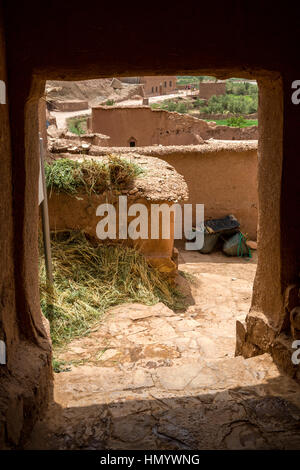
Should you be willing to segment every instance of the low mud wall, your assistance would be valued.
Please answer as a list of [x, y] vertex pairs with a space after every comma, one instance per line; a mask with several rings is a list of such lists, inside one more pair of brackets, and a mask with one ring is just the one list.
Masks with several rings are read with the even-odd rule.
[[88, 101], [81, 100], [75, 101], [77, 100], [73, 100], [69, 101], [54, 101], [53, 103], [56, 110], [64, 112], [69, 112], [83, 110], [88, 109]]
[[[108, 200], [106, 194], [102, 195], [95, 194], [89, 195], [85, 193], [73, 195], [52, 192], [48, 197], [50, 229], [55, 231], [68, 230], [82, 230], [100, 243], [104, 242], [97, 237], [96, 229], [98, 223], [104, 218], [96, 215], [97, 206], [109, 202], [113, 204], [116, 210], [116, 230], [117, 240], [119, 240], [119, 206], [117, 194]], [[170, 236], [167, 240], [162, 238], [162, 228], [160, 223], [159, 230], [160, 234], [158, 239], [151, 239], [149, 235], [145, 238], [134, 240], [129, 238], [120, 241], [128, 246], [137, 248], [143, 253], [150, 263], [167, 276], [171, 278], [175, 276], [176, 272], [176, 264], [172, 259], [173, 255], [174, 237], [174, 219], [172, 215], [170, 220], [171, 224], [170, 229]], [[132, 204], [142, 204], [147, 208], [148, 214], [148, 233], [151, 234], [151, 204], [147, 199], [129, 196], [128, 201], [128, 210]], [[129, 224], [135, 217], [128, 217], [127, 224], [127, 230]], [[156, 201], [158, 205], [167, 201]]]
[[184, 178], [188, 186], [189, 194], [188, 202], [193, 204], [193, 210], [195, 204], [204, 203], [205, 218], [213, 218], [222, 217], [228, 214], [234, 214], [240, 222], [242, 231], [248, 234], [251, 239], [256, 240], [257, 236], [258, 203], [257, 184], [257, 141], [253, 142], [230, 142], [205, 144], [195, 147], [175, 148], [161, 148], [157, 150], [149, 150], [149, 153], [143, 149], [143, 155], [155, 155], [171, 164]]
[[[197, 114], [195, 112], [195, 117], [199, 118], [200, 119], [221, 120], [227, 119], [232, 117], [236, 117], [236, 113], [228, 113], [224, 114], [218, 113], [203, 113], [201, 112]], [[238, 116], [240, 116], [244, 118], [245, 119], [258, 119], [258, 112], [250, 114], [245, 114], [239, 113]]]
[[[183, 176], [188, 187], [189, 195], [188, 203], [192, 203], [195, 210], [195, 204], [205, 204], [205, 218], [213, 218], [222, 217], [228, 214], [235, 214], [241, 225], [241, 230], [253, 240], [257, 237], [258, 204], [257, 183], [257, 141], [227, 142], [211, 141], [211, 142], [195, 146], [177, 146], [159, 147], [155, 146], [139, 148], [119, 148], [115, 147], [110, 150], [114, 153], [124, 155], [130, 152], [156, 157], [169, 163]], [[103, 150], [99, 148], [97, 154], [106, 154], [107, 149], [103, 148]]]
[[189, 115], [161, 110], [153, 110], [148, 106], [123, 107], [101, 106], [92, 108], [91, 127], [91, 132], [101, 133], [110, 136], [110, 146], [120, 146], [128, 147], [132, 141], [137, 146], [164, 145], [196, 145], [200, 143], [205, 139], [246, 140], [258, 138], [258, 130], [256, 126], [244, 128], [239, 128], [224, 126], [219, 126], [214, 123], [209, 123]]

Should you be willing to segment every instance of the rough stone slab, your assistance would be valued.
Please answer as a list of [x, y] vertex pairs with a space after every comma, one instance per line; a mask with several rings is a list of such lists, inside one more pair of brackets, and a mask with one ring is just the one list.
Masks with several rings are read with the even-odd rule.
[[136, 303], [130, 304], [123, 304], [120, 306], [114, 307], [108, 311], [115, 316], [113, 317], [124, 318], [129, 319], [133, 321], [155, 316], [160, 317], [167, 317], [174, 316], [174, 312], [165, 305], [160, 302], [158, 304], [151, 306]]
[[71, 372], [60, 373], [56, 380], [61, 390], [63, 389], [65, 393], [76, 396], [76, 394], [89, 393], [102, 393], [120, 390], [125, 390], [152, 387], [153, 383], [151, 376], [147, 371], [140, 369], [135, 370], [130, 373], [121, 372], [114, 368], [86, 366], [75, 367]]
[[201, 372], [202, 366], [197, 363], [192, 363], [170, 368], [161, 368], [156, 371], [155, 374], [160, 383], [161, 387], [167, 390], [181, 390], [185, 389], [190, 382]]

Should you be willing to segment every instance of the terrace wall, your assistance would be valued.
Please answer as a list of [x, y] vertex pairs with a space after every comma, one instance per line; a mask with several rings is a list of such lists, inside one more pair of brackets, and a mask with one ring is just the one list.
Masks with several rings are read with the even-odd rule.
[[134, 140], [136, 146], [166, 145], [196, 145], [202, 142], [202, 139], [208, 139], [213, 138], [218, 139], [233, 140], [258, 139], [258, 131], [257, 126], [253, 126], [246, 128], [239, 128], [224, 126], [218, 126], [213, 123], [208, 123], [192, 116], [175, 112], [170, 112], [163, 110], [152, 110], [149, 106], [123, 107], [99, 106], [92, 108], [91, 128], [92, 132], [101, 133], [110, 136], [110, 146], [130, 146], [130, 141]]

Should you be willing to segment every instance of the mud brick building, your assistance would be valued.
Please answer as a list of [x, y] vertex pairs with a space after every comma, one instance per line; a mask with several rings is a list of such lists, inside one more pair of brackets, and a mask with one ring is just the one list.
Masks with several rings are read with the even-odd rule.
[[149, 97], [150, 96], [163, 95], [173, 93], [176, 89], [177, 76], [161, 76], [157, 77], [153, 76], [142, 76], [140, 77], [135, 77], [121, 78], [122, 82], [131, 83], [142, 84], [144, 88], [145, 96]]

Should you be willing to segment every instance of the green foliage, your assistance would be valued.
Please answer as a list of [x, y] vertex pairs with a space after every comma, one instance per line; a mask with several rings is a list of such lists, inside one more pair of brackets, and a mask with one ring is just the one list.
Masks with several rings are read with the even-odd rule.
[[116, 102], [112, 99], [108, 99], [105, 103], [106, 106], [113, 106], [115, 103]]
[[227, 120], [227, 125], [231, 127], [241, 127], [245, 126], [246, 120], [241, 116], [234, 116], [236, 117], [232, 117], [228, 119]]
[[177, 103], [172, 101], [170, 101], [166, 104], [166, 108], [167, 110], [173, 112], [171, 111], [176, 111], [177, 109]]
[[161, 109], [172, 112], [175, 111], [179, 113], [187, 113], [189, 108], [189, 104], [185, 102], [179, 102], [172, 100], [165, 100], [159, 103], [153, 103], [150, 105], [152, 109]]
[[203, 105], [204, 101], [203, 99], [195, 98], [197, 99], [193, 100], [193, 108], [196, 109], [200, 108]]
[[198, 87], [200, 81], [216, 81], [216, 78], [211, 76], [177, 76], [177, 85], [193, 85]]
[[109, 155], [106, 161], [98, 161], [91, 159], [87, 159], [80, 162], [76, 160], [64, 159], [56, 159], [52, 164], [45, 163], [45, 169], [46, 183], [47, 187], [50, 191], [63, 192], [70, 194], [75, 194], [79, 191], [83, 191], [89, 193], [101, 193], [108, 189], [120, 189], [128, 187], [136, 177], [140, 175], [143, 171], [138, 165], [125, 159], [113, 155]]
[[247, 82], [241, 82], [237, 83], [228, 81], [226, 83], [226, 94], [232, 94], [241, 96], [242, 95], [247, 95], [256, 96], [258, 93], [258, 85]]
[[74, 194], [83, 183], [74, 178], [74, 173], [77, 169], [79, 165], [77, 161], [73, 160], [65, 159], [59, 159], [50, 164], [45, 163], [45, 175], [47, 188], [51, 191], [54, 190], [58, 192], [64, 192]]
[[[163, 109], [169, 111], [176, 111], [180, 113], [187, 113], [190, 109], [199, 110], [199, 112], [210, 114], [224, 114], [228, 113], [239, 114], [251, 114], [257, 112], [258, 106], [258, 86], [248, 82], [237, 82], [228, 80], [226, 83], [226, 94], [223, 95], [213, 96], [206, 102], [198, 98], [194, 99], [189, 102], [185, 101], [179, 102], [179, 98], [172, 100], [167, 100], [157, 103], [151, 104], [152, 109]], [[186, 76], [179, 78], [188, 83], [188, 79], [194, 78], [199, 80], [201, 79], [214, 78], [212, 77], [190, 77]]]
[[178, 103], [176, 111], [179, 113], [187, 113], [188, 109], [188, 105], [187, 104], [182, 102], [183, 103]]
[[199, 82], [199, 78], [195, 76], [177, 76], [177, 80], [176, 84], [179, 85], [191, 85], [198, 86]]
[[217, 81], [217, 78], [212, 76], [199, 76], [198, 78], [200, 82], [207, 81]]
[[212, 96], [204, 106], [201, 102], [199, 111], [212, 114], [217, 113], [221, 114], [228, 112], [238, 114], [251, 114], [257, 112], [258, 106], [258, 86], [247, 82], [242, 82], [238, 83], [230, 81], [226, 81], [226, 95]]
[[67, 366], [65, 361], [61, 360], [59, 360], [53, 357], [52, 362], [53, 371], [56, 373], [65, 372], [67, 372], [71, 370], [72, 369], [68, 366]]
[[[258, 124], [258, 120], [256, 119], [245, 119], [242, 121], [240, 121], [238, 127], [242, 127], [257, 126]], [[227, 126], [231, 124], [228, 124], [229, 119], [224, 119], [216, 120], [214, 119], [213, 121], [218, 125], [225, 125]], [[206, 121], [211, 122], [212, 120], [210, 119], [205, 119]]]
[[200, 112], [208, 113], [213, 114], [218, 113], [222, 114], [228, 112], [238, 114], [250, 114], [256, 112], [258, 107], [258, 99], [257, 95], [246, 95], [224, 94], [226, 95], [213, 96], [209, 99], [206, 105], [200, 108]]
[[79, 136], [79, 137], [86, 132], [87, 124], [87, 117], [81, 117], [79, 118], [71, 118], [67, 121], [68, 123], [68, 127], [69, 131]]

